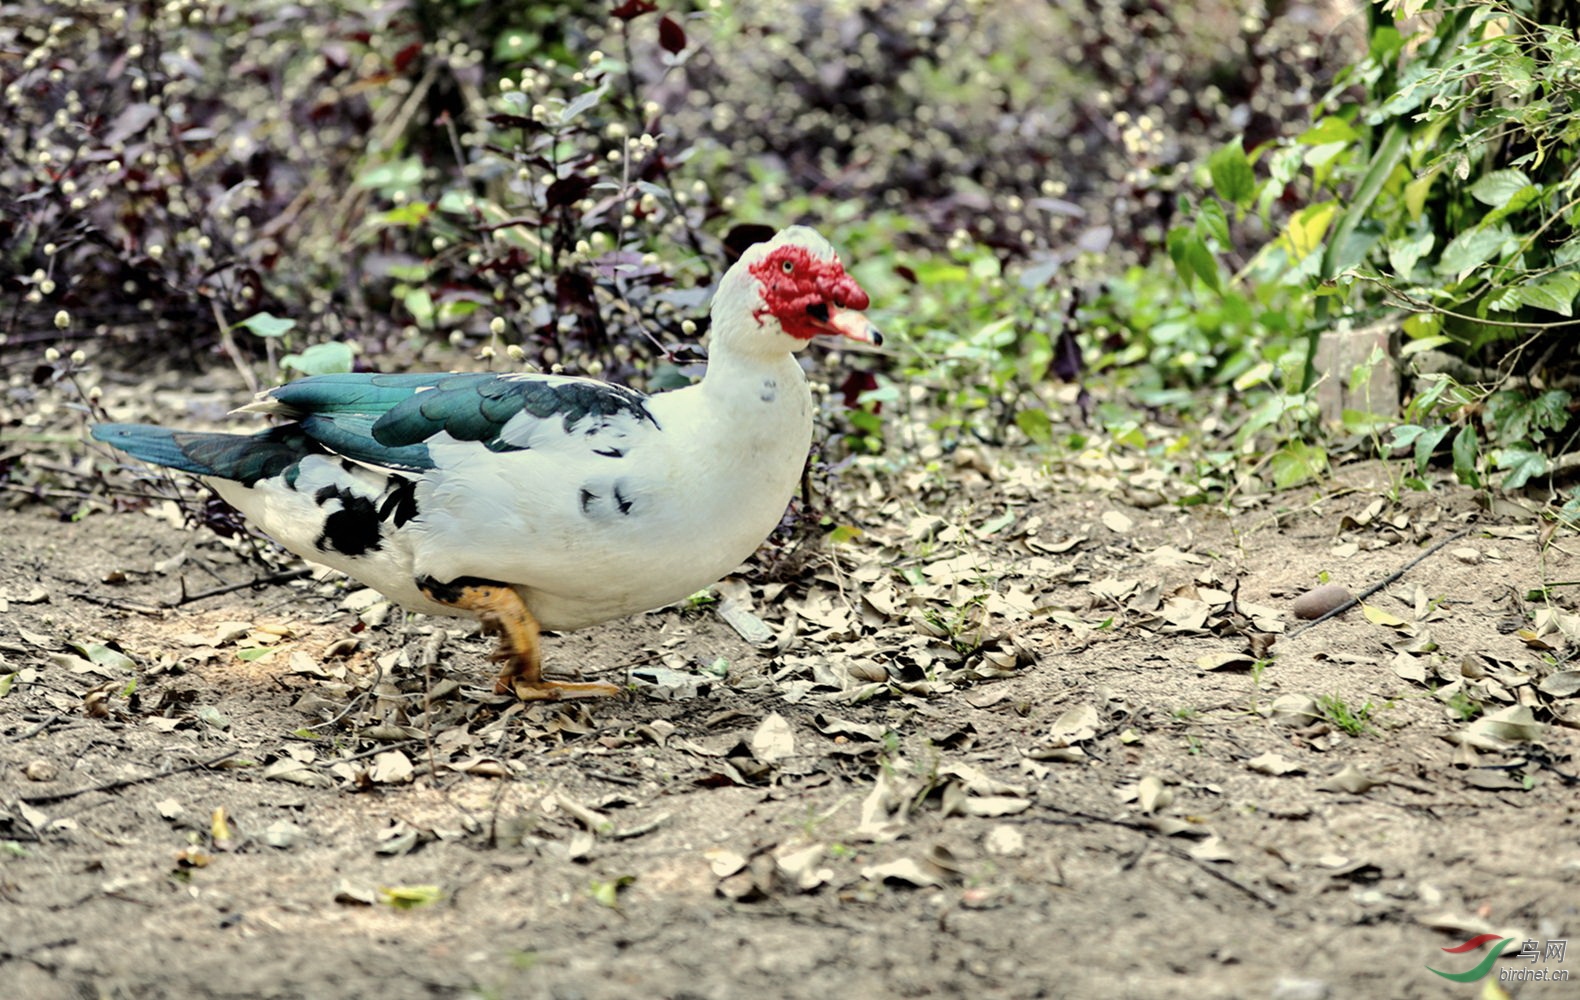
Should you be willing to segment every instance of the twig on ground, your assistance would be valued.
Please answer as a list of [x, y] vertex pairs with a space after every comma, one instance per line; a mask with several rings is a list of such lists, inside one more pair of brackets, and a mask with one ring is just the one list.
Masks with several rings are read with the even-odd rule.
[[51, 726], [65, 719], [65, 715], [57, 713], [46, 718], [28, 730], [19, 735], [8, 738], [10, 742], [21, 742], [37, 736]]
[[206, 761], [197, 762], [169, 770], [131, 778], [122, 779], [93, 786], [68, 791], [32, 796], [20, 796], [18, 800], [31, 805], [41, 805], [65, 801], [85, 794], [113, 791], [130, 786], [152, 782], [187, 772], [206, 769], [238, 755], [241, 751], [237, 749]]
[[[1280, 904], [1278, 900], [1218, 869], [1213, 863], [1197, 858], [1166, 840], [1160, 832], [1143, 823], [1105, 817], [1087, 813], [1062, 809], [1056, 806], [1046, 806], [1050, 811], [1060, 813], [1068, 817], [1119, 827], [1148, 835], [1148, 843], [1156, 843], [1164, 847], [1170, 855], [1193, 863], [1201, 870], [1235, 888], [1270, 909], [1280, 909]], [[1128, 859], [1123, 867], [1127, 869], [1139, 861], [1143, 851]], [[1047, 821], [1040, 817], [1028, 816], [1030, 821]]]
[[297, 569], [291, 570], [252, 580], [229, 584], [190, 594], [184, 593], [178, 600], [163, 602], [164, 608], [173, 608], [211, 597], [218, 596], [249, 588], [260, 588], [265, 586], [293, 581], [311, 576], [313, 569], [302, 567]]
[[1288, 640], [1358, 605], [1367, 598], [1401, 578], [1404, 574], [1448, 544], [1476, 530], [1475, 526], [1467, 526], [1447, 536], [1377, 583], [1320, 616], [1291, 630], [1282, 638]]
[[105, 597], [85, 592], [70, 592], [68, 596], [100, 605], [152, 616], [162, 616], [168, 609], [168, 605], [164, 607], [137, 602]]

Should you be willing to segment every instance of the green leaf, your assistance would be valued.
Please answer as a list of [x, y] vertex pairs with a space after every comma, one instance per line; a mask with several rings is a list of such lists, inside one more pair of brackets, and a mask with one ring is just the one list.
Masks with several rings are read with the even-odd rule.
[[1544, 455], [1521, 444], [1501, 447], [1496, 453], [1496, 464], [1498, 469], [1508, 471], [1501, 484], [1504, 489], [1512, 490], [1522, 488], [1532, 477], [1546, 473], [1549, 463]]
[[442, 897], [442, 889], [438, 885], [425, 884], [419, 885], [380, 887], [379, 892], [385, 903], [397, 909], [405, 910], [435, 902]]
[[1323, 238], [1337, 210], [1337, 203], [1329, 201], [1308, 206], [1295, 214], [1278, 241], [1296, 263], [1303, 260], [1321, 246]]
[[328, 342], [310, 346], [300, 353], [291, 353], [280, 359], [282, 367], [293, 369], [307, 375], [318, 375], [351, 372], [353, 362], [353, 350], [351, 345], [340, 342]]
[[1477, 200], [1490, 207], [1497, 208], [1507, 204], [1510, 198], [1522, 189], [1533, 186], [1531, 180], [1521, 171], [1514, 168], [1489, 172], [1478, 179], [1469, 189], [1469, 193]]
[[1452, 445], [1453, 465], [1456, 477], [1460, 482], [1478, 489], [1481, 483], [1476, 467], [1479, 450], [1479, 439], [1474, 427], [1467, 425], [1456, 436]]
[[1358, 132], [1347, 122], [1335, 116], [1327, 116], [1297, 137], [1296, 142], [1303, 145], [1321, 145], [1331, 143], [1352, 143], [1360, 137]]
[[367, 188], [376, 188], [386, 192], [407, 191], [416, 188], [421, 181], [423, 169], [420, 159], [414, 157], [375, 165], [360, 173], [355, 182], [357, 186]]
[[570, 124], [583, 114], [597, 105], [603, 98], [608, 90], [609, 84], [605, 82], [593, 89], [585, 92], [569, 102], [561, 112], [560, 117], [561, 124]]
[[1534, 185], [1528, 185], [1513, 193], [1504, 203], [1488, 212], [1482, 220], [1482, 225], [1493, 225], [1512, 215], [1516, 214], [1537, 201], [1540, 197], [1540, 190]]
[[595, 880], [590, 884], [589, 891], [595, 901], [602, 905], [611, 909], [618, 909], [618, 895], [620, 891], [635, 882], [635, 876], [625, 875], [614, 879], [606, 880]]
[[1220, 248], [1229, 248], [1231, 244], [1228, 221], [1221, 204], [1209, 200], [1200, 206], [1195, 225], [1196, 231], [1203, 240], [1210, 239], [1216, 240]]
[[1260, 384], [1270, 381], [1276, 369], [1272, 363], [1267, 361], [1260, 361], [1236, 377], [1233, 381], [1233, 386], [1237, 392], [1244, 392]]
[[1392, 428], [1392, 439], [1387, 446], [1388, 450], [1396, 450], [1408, 446], [1416, 440], [1425, 430], [1423, 426], [1412, 424], [1401, 424]]
[[1512, 238], [1512, 233], [1505, 225], [1496, 227], [1471, 229], [1458, 235], [1445, 247], [1437, 265], [1437, 273], [1446, 276], [1458, 276], [1484, 264], [1501, 250], [1505, 243]]
[[1272, 456], [1270, 466], [1275, 486], [1280, 489], [1286, 489], [1317, 478], [1328, 468], [1327, 452], [1320, 447], [1303, 441], [1296, 440], [1288, 443]]
[[84, 657], [94, 664], [117, 670], [132, 671], [136, 669], [136, 663], [132, 658], [121, 652], [101, 643], [88, 644], [71, 642], [70, 647], [76, 650]]
[[1234, 139], [1213, 153], [1208, 160], [1208, 167], [1215, 192], [1221, 198], [1238, 206], [1247, 205], [1255, 192], [1255, 179], [1253, 170], [1239, 139]]
[[1340, 423], [1345, 432], [1352, 434], [1376, 435], [1390, 427], [1396, 416], [1388, 414], [1383, 414], [1352, 408], [1342, 408], [1340, 418]]
[[1536, 284], [1519, 286], [1511, 290], [1515, 299], [1520, 303], [1553, 312], [1565, 317], [1573, 317], [1573, 303], [1580, 292], [1580, 272], [1569, 271], [1550, 275]]
[[1025, 409], [1016, 413], [1015, 420], [1017, 427], [1032, 441], [1037, 444], [1046, 444], [1050, 442], [1052, 437], [1052, 422], [1047, 412], [1039, 409]]
[[1389, 262], [1396, 276], [1402, 280], [1409, 280], [1418, 260], [1430, 253], [1436, 241], [1435, 233], [1429, 229], [1424, 229], [1413, 235], [1390, 241], [1387, 248]]
[[261, 660], [273, 654], [275, 650], [273, 647], [250, 647], [238, 650], [237, 653], [238, 658], [246, 662], [252, 662]]
[[1221, 279], [1216, 258], [1203, 242], [1199, 238], [1190, 240], [1186, 248], [1186, 259], [1192, 270], [1205, 284], [1216, 292], [1222, 292]]
[[1400, 357], [1405, 358], [1451, 343], [1453, 339], [1440, 335], [1429, 335], [1410, 340], [1400, 348]]
[[449, 325], [456, 323], [479, 310], [483, 306], [479, 303], [468, 299], [452, 299], [443, 302], [439, 307], [437, 317], [440, 323]]
[[1414, 457], [1417, 472], [1423, 472], [1430, 461], [1432, 456], [1442, 440], [1452, 428], [1452, 425], [1445, 424], [1427, 429], [1415, 440]]
[[410, 228], [419, 226], [427, 220], [432, 211], [432, 205], [423, 201], [413, 201], [406, 204], [398, 206], [375, 217], [377, 221], [385, 225]]
[[275, 338], [283, 336], [296, 327], [296, 320], [277, 317], [265, 311], [261, 311], [235, 324], [258, 336], [266, 338]]
[[435, 307], [431, 296], [425, 289], [417, 288], [408, 291], [404, 296], [402, 302], [420, 326], [432, 326], [435, 315]]
[[414, 264], [390, 264], [386, 269], [386, 274], [397, 281], [412, 284], [418, 284], [426, 281], [429, 276], [429, 271], [427, 265], [420, 263]]
[[0, 697], [5, 697], [12, 689], [17, 672], [6, 673], [0, 676]]
[[859, 538], [863, 533], [859, 527], [845, 524], [836, 524], [827, 536], [830, 543], [835, 545], [844, 544]]
[[469, 214], [474, 205], [474, 196], [469, 192], [458, 189], [451, 189], [444, 192], [439, 199], [436, 206], [439, 211], [451, 214]]
[[1557, 389], [1544, 392], [1529, 404], [1531, 426], [1541, 428], [1555, 431], [1559, 430], [1567, 424], [1570, 413], [1571, 394], [1566, 390]]

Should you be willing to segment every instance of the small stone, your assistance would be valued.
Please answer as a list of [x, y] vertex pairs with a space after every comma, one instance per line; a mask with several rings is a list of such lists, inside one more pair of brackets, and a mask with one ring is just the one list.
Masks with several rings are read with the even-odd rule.
[[1471, 547], [1458, 547], [1451, 550], [1450, 554], [1456, 559], [1461, 562], [1470, 565], [1475, 565], [1480, 563], [1484, 560], [1482, 554], [1478, 549]]
[[305, 832], [301, 826], [285, 820], [279, 820], [264, 828], [260, 834], [260, 839], [269, 846], [283, 850], [291, 848], [301, 840]]
[[1295, 599], [1290, 608], [1297, 619], [1308, 620], [1316, 619], [1351, 600], [1351, 593], [1342, 586], [1335, 584], [1325, 584], [1308, 591]]
[[59, 773], [58, 767], [54, 762], [43, 759], [38, 759], [30, 762], [23, 768], [23, 774], [28, 780], [36, 782], [47, 782], [56, 780]]
[[1013, 826], [1006, 824], [1000, 824], [991, 828], [984, 838], [983, 845], [986, 852], [992, 855], [1003, 857], [1019, 856], [1025, 852], [1025, 836]]
[[1275, 985], [1270, 994], [1271, 1000], [1327, 1000], [1332, 994], [1330, 985], [1325, 981], [1313, 979], [1281, 978]]

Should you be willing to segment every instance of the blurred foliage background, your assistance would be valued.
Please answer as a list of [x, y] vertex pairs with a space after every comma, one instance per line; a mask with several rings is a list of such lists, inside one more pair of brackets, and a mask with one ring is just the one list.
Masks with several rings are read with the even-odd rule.
[[555, 367], [664, 389], [696, 376], [711, 281], [742, 247], [785, 224], [808, 221], [830, 235], [870, 294], [892, 348], [826, 362], [824, 469], [854, 454], [941, 467], [962, 448], [1007, 444], [1053, 464], [1117, 459], [1164, 470], [1169, 501], [1219, 503], [1325, 478], [1336, 461], [1382, 455], [1398, 461], [1400, 488], [1425, 488], [1436, 466], [1473, 485], [1524, 491], [1570, 521], [1579, 514], [1574, 303], [1580, 288], [1575, 142], [1580, 136], [1580, 14], [1555, 0], [1233, 2], [902, 0], [493, 3], [471, 0], [58, 3], [0, 2], [0, 338], [12, 409], [85, 373], [232, 365], [253, 383], [349, 368]]

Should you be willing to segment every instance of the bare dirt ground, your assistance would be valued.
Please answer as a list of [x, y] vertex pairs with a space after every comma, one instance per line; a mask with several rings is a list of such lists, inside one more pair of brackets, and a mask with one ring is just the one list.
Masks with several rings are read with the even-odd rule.
[[[1580, 705], [1573, 663], [1576, 539], [1544, 536], [1534, 516], [1488, 514], [1472, 493], [1445, 485], [1392, 498], [1396, 472], [1366, 465], [1333, 483], [1223, 510], [1172, 508], [1099, 459], [1046, 474], [989, 453], [961, 457], [945, 471], [849, 485], [867, 496], [856, 534], [773, 582], [758, 571], [725, 588], [728, 602], [659, 612], [547, 641], [549, 667], [632, 683], [628, 699], [527, 708], [489, 693], [488, 643], [457, 623], [404, 616], [328, 577], [162, 604], [259, 575], [240, 544], [176, 525], [161, 507], [69, 519], [37, 502], [0, 514], [0, 977], [12, 997], [1010, 997], [1488, 997], [1505, 969], [1580, 974], [1580, 955], [1518, 959], [1520, 945], [1565, 940], [1580, 924]], [[1356, 592], [1404, 570], [1360, 607], [1298, 633], [1290, 602], [1324, 575]], [[1487, 951], [1443, 952], [1484, 932], [1515, 940], [1488, 979], [1464, 985], [1432, 974], [1473, 969]], [[1575, 996], [1574, 982], [1502, 982], [1509, 996]], [[750, 645], [720, 612], [767, 632]]]

